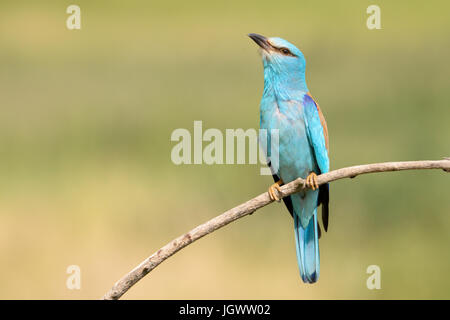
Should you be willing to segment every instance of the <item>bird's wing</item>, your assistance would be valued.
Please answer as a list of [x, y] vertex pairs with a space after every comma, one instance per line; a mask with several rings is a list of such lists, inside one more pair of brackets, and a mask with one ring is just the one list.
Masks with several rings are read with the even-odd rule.
[[314, 150], [316, 161], [321, 173], [325, 173], [329, 171], [328, 141], [328, 132], [326, 123], [323, 115], [319, 107], [312, 98], [310, 94], [304, 96], [303, 102], [306, 130], [309, 141]]
[[324, 137], [325, 139], [325, 145], [327, 149], [328, 153], [329, 151], [329, 140], [327, 124], [324, 116], [321, 110], [319, 105], [315, 100], [310, 93], [309, 91], [307, 94], [312, 99], [316, 106], [318, 111], [321, 124], [322, 124]]
[[[317, 104], [309, 93], [304, 98], [303, 102], [305, 118], [305, 122], [307, 129], [308, 138], [313, 148], [317, 164], [321, 172], [319, 173], [325, 173], [329, 171], [329, 145], [327, 124], [318, 104]], [[329, 213], [329, 184], [325, 184], [320, 186], [319, 190], [318, 205], [322, 205], [322, 220], [325, 231], [328, 229]]]

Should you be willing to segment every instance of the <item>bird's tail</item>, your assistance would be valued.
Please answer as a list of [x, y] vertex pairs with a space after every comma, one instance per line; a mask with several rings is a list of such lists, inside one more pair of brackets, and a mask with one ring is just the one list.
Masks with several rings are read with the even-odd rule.
[[318, 240], [319, 236], [317, 216], [317, 209], [316, 209], [306, 228], [303, 228], [300, 222], [298, 215], [294, 213], [294, 226], [295, 232], [296, 248], [298, 263], [302, 280], [306, 283], [314, 283], [318, 280], [320, 271], [319, 244]]

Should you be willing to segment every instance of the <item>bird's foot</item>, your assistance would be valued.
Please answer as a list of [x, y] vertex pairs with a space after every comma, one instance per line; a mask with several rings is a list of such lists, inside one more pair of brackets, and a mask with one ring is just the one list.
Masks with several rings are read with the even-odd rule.
[[304, 187], [308, 186], [309, 187], [313, 190], [315, 190], [319, 188], [319, 186], [317, 180], [317, 174], [313, 172], [311, 172], [307, 177], [305, 181], [304, 182]]
[[283, 182], [281, 179], [269, 187], [268, 191], [270, 199], [273, 201], [277, 201], [279, 202], [281, 200], [277, 195], [275, 191], [275, 188], [280, 194], [282, 193], [281, 190], [280, 185], [284, 183]]

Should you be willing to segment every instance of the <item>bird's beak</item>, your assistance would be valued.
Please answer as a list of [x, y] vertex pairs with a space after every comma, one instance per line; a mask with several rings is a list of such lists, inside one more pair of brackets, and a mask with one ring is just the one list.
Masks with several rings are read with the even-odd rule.
[[263, 49], [264, 50], [268, 52], [271, 47], [269, 43], [267, 38], [261, 35], [253, 33], [251, 33], [247, 35]]

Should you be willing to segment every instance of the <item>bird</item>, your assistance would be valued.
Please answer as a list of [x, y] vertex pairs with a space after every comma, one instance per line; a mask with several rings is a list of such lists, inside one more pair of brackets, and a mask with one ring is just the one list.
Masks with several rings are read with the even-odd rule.
[[272, 37], [268, 38], [258, 34], [252, 33], [247, 35], [258, 45], [262, 59], [264, 72], [264, 88], [260, 104], [260, 129], [265, 129], [267, 133], [278, 129], [278, 144], [270, 143], [271, 135], [266, 135], [265, 141], [260, 141], [265, 147], [266, 158], [275, 182], [268, 190], [269, 196], [272, 200], [280, 202], [281, 186], [300, 177], [305, 181], [304, 188], [299, 192], [283, 198], [284, 203], [293, 218], [297, 260], [301, 278], [304, 283], [311, 284], [318, 281], [320, 270], [319, 239], [321, 235], [321, 230], [317, 213], [318, 206], [322, 205], [322, 223], [324, 230], [328, 231], [329, 211], [329, 184], [323, 184], [319, 186], [317, 180], [318, 175], [328, 172], [330, 167], [328, 130], [325, 118], [318, 104], [314, 99], [308, 89], [305, 78], [306, 61], [304, 55], [297, 47], [286, 40], [278, 37]]

